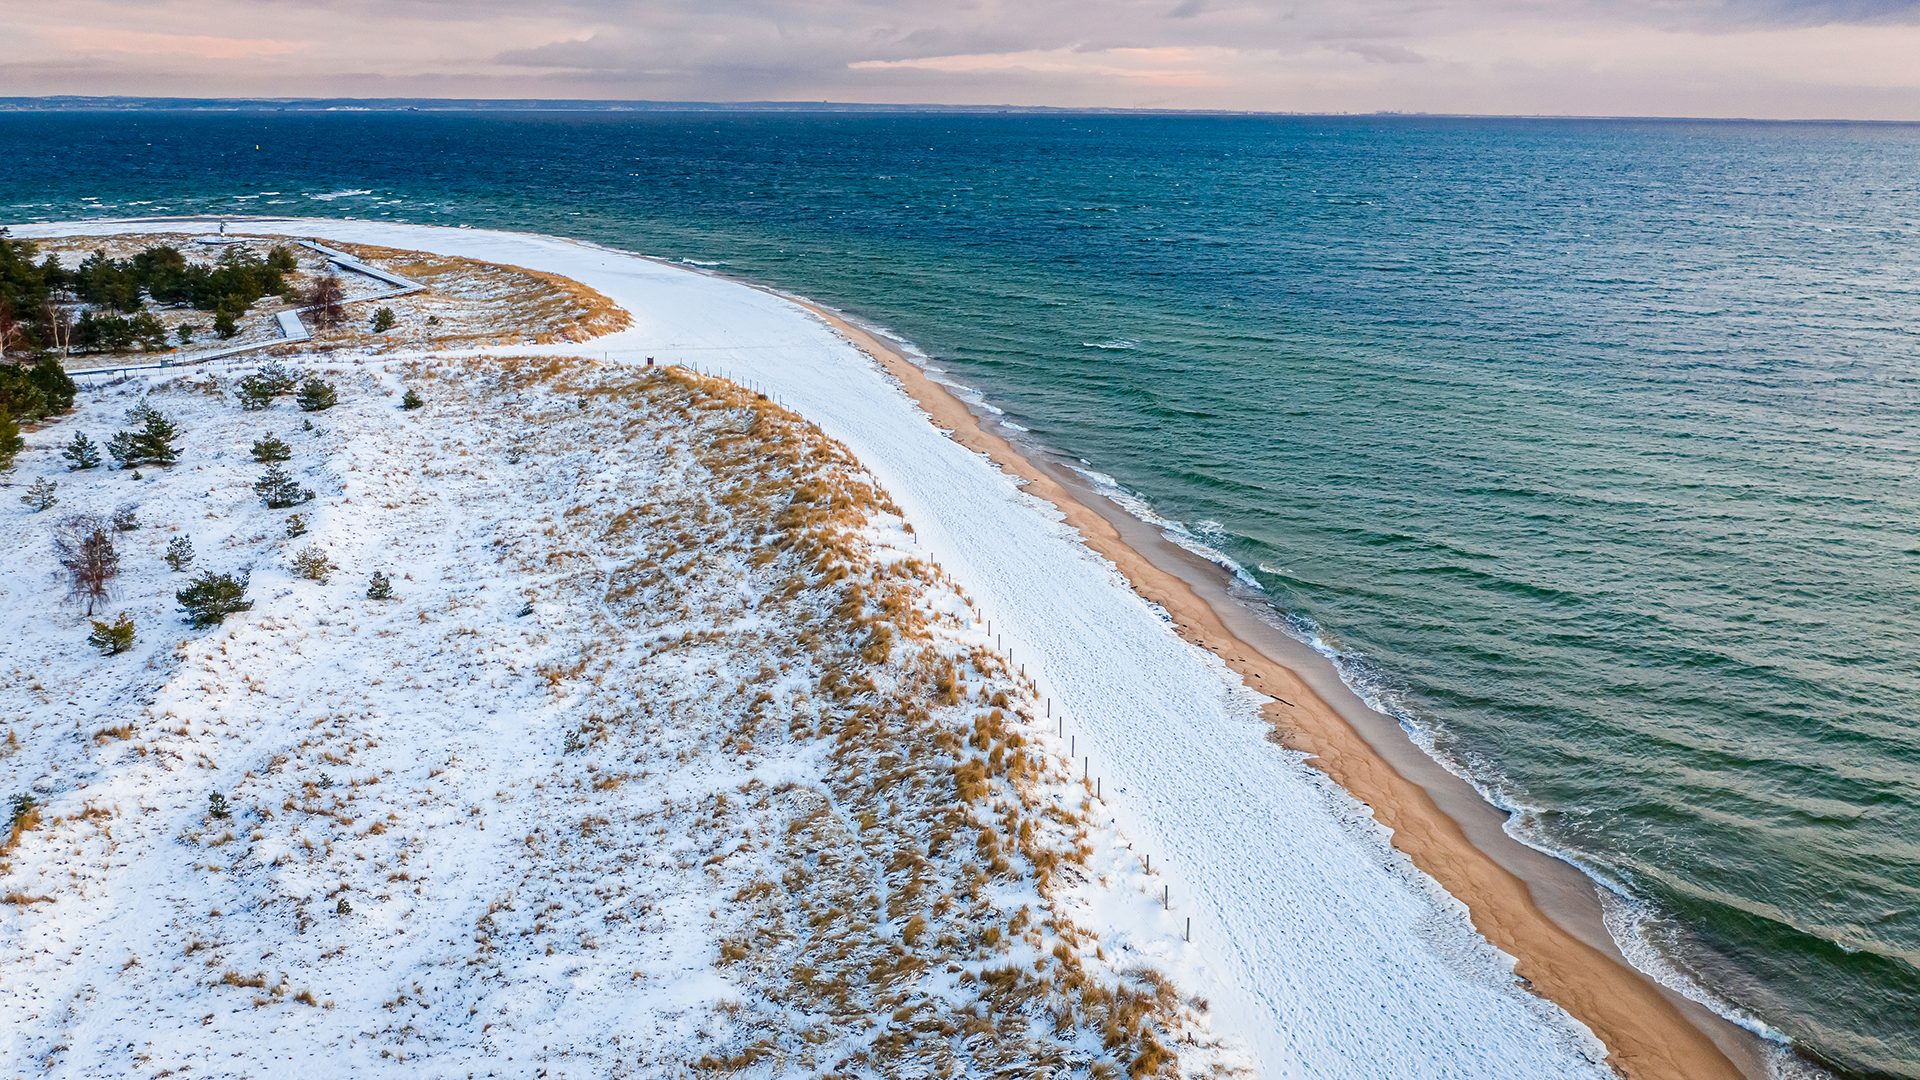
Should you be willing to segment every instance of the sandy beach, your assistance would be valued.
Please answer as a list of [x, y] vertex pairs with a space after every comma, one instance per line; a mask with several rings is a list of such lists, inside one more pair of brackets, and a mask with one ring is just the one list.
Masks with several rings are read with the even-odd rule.
[[[552, 238], [337, 221], [254, 221], [235, 227], [496, 259], [585, 282], [632, 310], [634, 327], [582, 346], [550, 345], [541, 350], [638, 364], [655, 357], [752, 382], [849, 445], [895, 495], [921, 544], [997, 622], [994, 647], [1035, 678], [1111, 803], [1118, 829], [1169, 867], [1169, 906], [1190, 905], [1198, 947], [1176, 965], [1175, 978], [1212, 991], [1219, 1024], [1250, 1043], [1264, 1075], [1329, 1077], [1418, 1076], [1599, 1076], [1580, 1053], [1583, 1027], [1604, 1045], [1608, 1064], [1633, 1080], [1700, 1080], [1764, 1076], [1758, 1041], [1628, 967], [1605, 934], [1591, 884], [1575, 870], [1506, 838], [1497, 813], [1343, 687], [1324, 659], [1256, 619], [1228, 595], [1222, 570], [1178, 548], [1055, 463], [1023, 455], [889, 341], [817, 305], [634, 256]], [[153, 228], [152, 224], [87, 223], [18, 228], [20, 236]], [[1370, 821], [1312, 783], [1315, 769], [1371, 811]], [[1374, 843], [1401, 853], [1407, 866], [1382, 864]], [[1502, 978], [1502, 953], [1525, 987]]]
[[[1498, 830], [1499, 812], [1413, 747], [1392, 721], [1368, 708], [1334, 677], [1309, 684], [1296, 666], [1312, 665], [1333, 674], [1326, 660], [1253, 618], [1226, 594], [1222, 569], [1157, 536], [1158, 530], [1115, 507], [1069, 470], [1034, 461], [982, 426], [979, 416], [883, 337], [862, 330], [832, 312], [812, 307], [885, 365], [935, 421], [956, 439], [1029, 482], [1031, 492], [1060, 508], [1091, 548], [1113, 561], [1140, 595], [1170, 611], [1184, 639], [1213, 653], [1275, 701], [1264, 709], [1277, 741], [1312, 755], [1311, 762], [1366, 804], [1393, 833], [1393, 844], [1469, 908], [1476, 930], [1518, 961], [1515, 969], [1535, 990], [1586, 1024], [1609, 1047], [1611, 1063], [1633, 1078], [1755, 1078], [1767, 1075], [1754, 1037], [1629, 967], [1606, 935], [1591, 882], [1572, 867], [1519, 844]], [[1537, 885], [1557, 889], [1560, 918], [1551, 917], [1534, 896]], [[1417, 769], [1422, 780], [1454, 798], [1453, 814], [1441, 808], [1431, 788], [1407, 777]], [[1455, 814], [1494, 820], [1472, 839]], [[1363, 737], [1354, 721], [1358, 712], [1371, 714], [1376, 742]], [[1275, 655], [1291, 644], [1288, 660]], [[1345, 698], [1338, 709], [1327, 698]]]

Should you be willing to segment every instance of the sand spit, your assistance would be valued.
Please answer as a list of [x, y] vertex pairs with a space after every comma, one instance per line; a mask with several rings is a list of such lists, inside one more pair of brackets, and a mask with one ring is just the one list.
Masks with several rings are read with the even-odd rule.
[[[1029, 679], [1073, 753], [1131, 854], [1151, 861], [1169, 916], [1192, 920], [1193, 946], [1171, 950], [1164, 929], [1109, 917], [1111, 940], [1154, 956], [1175, 985], [1210, 999], [1215, 1030], [1246, 1040], [1262, 1075], [1316, 1077], [1597, 1077], [1602, 1053], [1632, 1077], [1737, 1075], [1706, 1039], [1631, 971], [1585, 953], [1526, 900], [1526, 887], [1493, 871], [1471, 880], [1487, 863], [1443, 814], [1379, 758], [1284, 665], [1261, 657], [1179, 583], [1126, 546], [1113, 526], [973, 422], [959, 402], [894, 355], [891, 377], [867, 358], [890, 360], [889, 350], [857, 329], [764, 292], [605, 249], [550, 238], [339, 221], [254, 221], [247, 230], [421, 250], [563, 275], [609, 297], [634, 315], [632, 328], [593, 341], [590, 349], [612, 361], [676, 363], [726, 372], [782, 401], [848, 447], [913, 524], [915, 545], [992, 620], [992, 650], [1013, 677]], [[1293, 749], [1274, 741], [1272, 693], [1311, 712], [1311, 724], [1286, 716]], [[1520, 962], [1523, 975], [1582, 1022], [1527, 990], [1473, 925]], [[89, 224], [18, 228], [19, 235], [151, 226]], [[1373, 805], [1372, 813], [1324, 778], [1335, 775]], [[1452, 878], [1466, 907], [1434, 884]]]

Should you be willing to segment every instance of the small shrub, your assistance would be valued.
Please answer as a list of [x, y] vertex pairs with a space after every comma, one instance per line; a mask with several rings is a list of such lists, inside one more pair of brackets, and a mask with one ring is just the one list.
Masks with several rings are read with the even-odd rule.
[[178, 536], [170, 539], [164, 559], [174, 572], [184, 571], [192, 562], [195, 556], [190, 538], [186, 536]]
[[331, 384], [317, 378], [309, 378], [304, 383], [296, 396], [296, 403], [301, 410], [307, 412], [323, 411], [337, 405], [337, 393]]
[[256, 377], [249, 376], [241, 380], [237, 392], [242, 409], [248, 411], [261, 411], [270, 407], [274, 396], [266, 385]]
[[264, 463], [287, 461], [291, 456], [291, 447], [271, 433], [265, 439], [255, 440], [252, 445], [252, 455], [257, 462]]
[[437, 315], [429, 315], [425, 323], [430, 326], [436, 326], [440, 323]]
[[285, 525], [285, 535], [289, 540], [306, 534], [308, 525], [307, 515], [297, 513], [288, 516]]
[[122, 430], [109, 440], [108, 451], [122, 469], [144, 464], [170, 464], [177, 460], [178, 448], [173, 444], [179, 432], [170, 419], [143, 401], [127, 412], [127, 421], [139, 430]]
[[253, 488], [269, 509], [282, 509], [312, 500], [316, 495], [309, 489], [303, 489], [278, 463], [271, 464]]
[[140, 525], [135, 513], [136, 509], [133, 505], [124, 505], [116, 509], [111, 519], [112, 527], [119, 532], [128, 532], [137, 530]]
[[395, 314], [390, 307], [382, 307], [377, 310], [372, 319], [371, 326], [372, 331], [376, 333], [382, 333], [394, 327], [397, 321]]
[[48, 478], [42, 477], [34, 482], [29, 488], [27, 494], [21, 496], [20, 501], [29, 506], [35, 513], [44, 511], [55, 505], [58, 501], [55, 495], [58, 484]]
[[415, 410], [424, 406], [425, 402], [414, 389], [409, 388], [402, 399], [401, 406], [404, 410]]
[[100, 650], [103, 656], [112, 656], [128, 651], [135, 642], [136, 628], [130, 613], [122, 612], [111, 624], [96, 620], [91, 622], [92, 630], [87, 639], [88, 644]]
[[9, 834], [4, 845], [0, 845], [0, 853], [11, 850], [17, 843], [23, 832], [34, 827], [39, 821], [38, 804], [31, 794], [19, 793], [9, 797]]
[[217, 819], [225, 819], [230, 817], [232, 813], [228, 810], [226, 797], [220, 792], [214, 792], [209, 795], [209, 815]]
[[343, 897], [338, 902], [335, 910], [337, 915], [343, 916], [350, 915], [353, 910], [347, 899]]
[[370, 600], [390, 600], [394, 598], [390, 577], [382, 572], [377, 571], [373, 574], [365, 597]]
[[323, 584], [327, 582], [330, 572], [337, 567], [329, 561], [325, 553], [316, 547], [309, 545], [296, 555], [292, 562], [292, 569], [296, 576]]
[[99, 466], [102, 462], [100, 447], [84, 433], [77, 433], [62, 451], [62, 456], [70, 462], [68, 467], [70, 471], [77, 471], [91, 469]]
[[234, 313], [230, 309], [222, 308], [216, 310], [213, 325], [213, 329], [217, 336], [223, 339], [231, 338], [238, 335], [238, 328]]
[[180, 344], [184, 346], [192, 344], [194, 335], [200, 328], [194, 324], [182, 323], [176, 327], [176, 335]]
[[297, 385], [297, 380], [293, 373], [277, 363], [265, 365], [252, 374], [241, 380], [238, 391], [243, 409], [253, 411], [264, 410], [270, 406], [274, 398], [293, 393]]
[[197, 629], [219, 624], [226, 615], [251, 609], [253, 603], [244, 598], [250, 575], [244, 570], [237, 576], [230, 574], [216, 574], [206, 570], [187, 587], [176, 592], [176, 599], [188, 615], [188, 619]]

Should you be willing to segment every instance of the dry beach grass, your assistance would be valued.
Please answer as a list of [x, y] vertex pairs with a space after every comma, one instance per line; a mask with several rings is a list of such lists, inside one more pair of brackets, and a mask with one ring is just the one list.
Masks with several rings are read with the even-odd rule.
[[[144, 528], [124, 540], [130, 571], [115, 605], [139, 616], [143, 650], [113, 659], [77, 653], [68, 617], [51, 608], [11, 629], [36, 677], [9, 680], [0, 705], [19, 746], [0, 766], [7, 791], [40, 779], [49, 815], [22, 823], [0, 870], [9, 905], [0, 970], [18, 1063], [132, 1075], [203, 1072], [217, 1055], [282, 1069], [317, 1052], [366, 1071], [450, 1070], [478, 1059], [561, 1075], [1031, 1075], [1067, 1067], [1093, 1076], [1230, 1074], [1242, 1059], [1210, 1036], [1206, 1010], [1134, 954], [1114, 952], [1069, 913], [1093, 899], [1153, 908], [1138, 872], [1119, 873], [1096, 803], [1035, 717], [1032, 687], [988, 648], [962, 590], [919, 553], [897, 509], [845, 449], [773, 402], [717, 379], [543, 357], [360, 364], [312, 357], [310, 371], [338, 385], [342, 404], [288, 437], [300, 479], [321, 492], [298, 540], [251, 495], [247, 441], [293, 416], [242, 412], [209, 373], [175, 378], [145, 396], [188, 430], [181, 462], [138, 489]], [[254, 565], [254, 607], [208, 632], [184, 630], [170, 600], [182, 578], [153, 565], [167, 537], [193, 533], [206, 566]], [[99, 392], [71, 422], [111, 421], [132, 385]], [[127, 479], [72, 482], [71, 506], [121, 497]], [[395, 599], [364, 598], [375, 569], [393, 573]], [[294, 564], [316, 549], [336, 568], [321, 581]], [[51, 590], [22, 573], [5, 583], [16, 598]], [[430, 403], [416, 412], [393, 407], [403, 385]]]

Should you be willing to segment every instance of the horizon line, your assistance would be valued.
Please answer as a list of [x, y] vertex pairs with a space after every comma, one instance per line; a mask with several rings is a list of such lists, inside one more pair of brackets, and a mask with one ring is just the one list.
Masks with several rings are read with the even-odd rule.
[[1490, 120], [1560, 120], [1914, 126], [1920, 120], [1654, 115], [1472, 113], [1381, 110], [1358, 112], [1050, 106], [1044, 105], [852, 102], [777, 100], [737, 101], [665, 101], [648, 99], [389, 97], [370, 98], [274, 96], [240, 97], [173, 97], [126, 95], [41, 95], [0, 97], [0, 113], [57, 112], [512, 112], [878, 114], [903, 115], [992, 115], [1226, 117], [1469, 119]]

